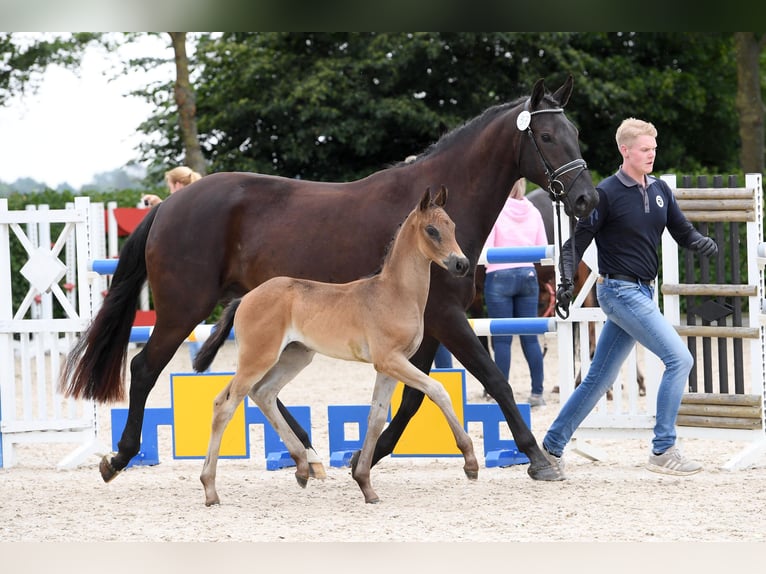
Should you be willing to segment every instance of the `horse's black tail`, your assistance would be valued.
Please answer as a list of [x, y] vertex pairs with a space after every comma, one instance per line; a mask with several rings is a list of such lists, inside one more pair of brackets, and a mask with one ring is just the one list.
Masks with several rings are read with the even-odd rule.
[[155, 207], [146, 216], [125, 242], [109, 290], [97, 315], [69, 353], [62, 368], [59, 385], [66, 396], [91, 399], [101, 402], [118, 401], [124, 398], [124, 381], [127, 347], [140, 293], [147, 276], [145, 255], [146, 239], [158, 211]]
[[193, 367], [196, 372], [205, 372], [210, 366], [218, 351], [228, 337], [233, 325], [235, 313], [241, 302], [241, 297], [230, 302], [213, 328], [210, 337], [205, 341], [195, 357], [193, 361]]

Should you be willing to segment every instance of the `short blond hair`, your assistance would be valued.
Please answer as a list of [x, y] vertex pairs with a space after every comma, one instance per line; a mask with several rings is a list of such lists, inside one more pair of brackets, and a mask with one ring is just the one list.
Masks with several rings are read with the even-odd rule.
[[645, 135], [656, 138], [658, 131], [652, 123], [631, 117], [622, 121], [616, 132], [616, 140], [618, 147], [625, 146], [630, 147], [635, 140], [640, 136]]
[[513, 199], [520, 199], [525, 196], [526, 192], [526, 178], [520, 178], [515, 182], [510, 191], [509, 196]]
[[184, 186], [188, 185], [198, 180], [202, 177], [199, 173], [186, 166], [178, 166], [165, 172], [165, 181], [169, 187], [176, 183], [180, 183]]

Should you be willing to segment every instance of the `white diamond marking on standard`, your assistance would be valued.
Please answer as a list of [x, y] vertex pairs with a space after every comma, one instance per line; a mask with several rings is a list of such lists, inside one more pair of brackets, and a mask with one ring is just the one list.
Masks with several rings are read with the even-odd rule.
[[21, 268], [20, 273], [28, 280], [31, 285], [41, 293], [49, 291], [52, 285], [59, 282], [66, 274], [67, 268], [51, 251], [43, 248], [38, 248], [32, 252], [26, 264]]

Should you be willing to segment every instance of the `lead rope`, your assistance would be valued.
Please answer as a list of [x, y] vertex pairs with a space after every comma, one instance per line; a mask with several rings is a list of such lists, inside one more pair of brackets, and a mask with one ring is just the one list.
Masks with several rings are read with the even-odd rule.
[[[563, 254], [563, 246], [561, 224], [561, 201], [556, 198], [556, 215], [558, 231], [558, 251], [560, 258]], [[574, 271], [575, 257], [576, 257], [574, 247], [574, 218], [570, 218], [570, 240], [572, 243], [572, 268]], [[565, 310], [560, 307], [558, 300], [556, 302], [555, 309], [557, 316], [563, 320], [569, 319], [569, 307]], [[561, 283], [565, 284], [570, 281], [573, 285], [573, 278], [568, 278], [565, 273], [565, 270], [562, 265], [561, 274]]]

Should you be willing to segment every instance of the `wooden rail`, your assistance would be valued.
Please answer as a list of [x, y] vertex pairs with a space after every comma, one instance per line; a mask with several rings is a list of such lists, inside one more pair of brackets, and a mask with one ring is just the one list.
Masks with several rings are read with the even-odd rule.
[[756, 394], [722, 394], [700, 393], [688, 393], [683, 396], [677, 419], [677, 425], [714, 428], [749, 429], [762, 429], [763, 397]]

